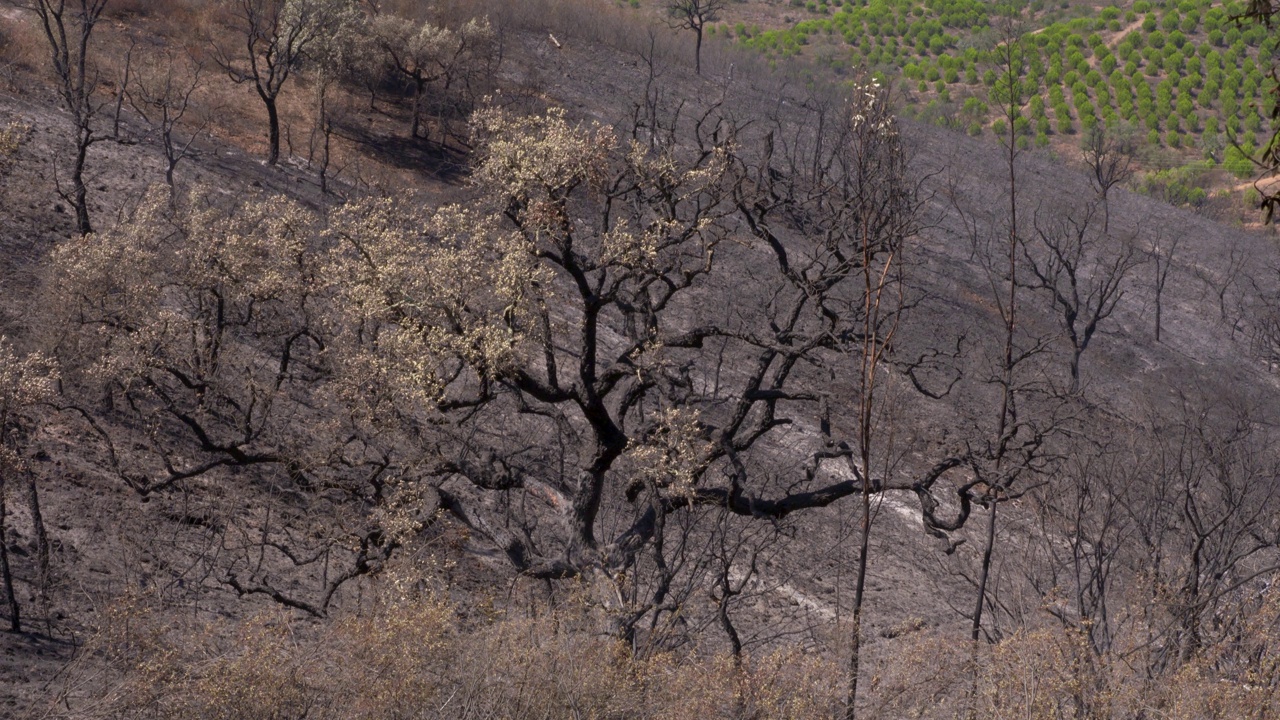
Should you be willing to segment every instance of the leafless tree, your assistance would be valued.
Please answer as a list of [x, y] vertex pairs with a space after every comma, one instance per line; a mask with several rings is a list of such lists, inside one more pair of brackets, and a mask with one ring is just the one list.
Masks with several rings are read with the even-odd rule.
[[1136, 574], [1145, 578], [1150, 602], [1144, 609], [1144, 625], [1149, 632], [1148, 664], [1155, 674], [1182, 665], [1207, 646], [1234, 632], [1230, 623], [1223, 623], [1216, 610], [1259, 580], [1275, 572], [1280, 564], [1274, 550], [1280, 530], [1276, 523], [1277, 487], [1273, 481], [1277, 466], [1266, 425], [1246, 401], [1227, 398], [1209, 399], [1185, 393], [1178, 408], [1153, 418], [1150, 472], [1124, 496], [1124, 509], [1132, 526], [1135, 546], [1140, 552]]
[[1139, 486], [1149, 469], [1142, 445], [1148, 429], [1139, 428], [1112, 438], [1091, 438], [1087, 432], [1072, 440], [1056, 482], [1034, 492], [1041, 555], [1026, 570], [1046, 609], [1068, 627], [1086, 633], [1093, 651], [1100, 656], [1109, 652], [1115, 632], [1114, 622], [1115, 610], [1123, 606], [1122, 591], [1131, 584], [1133, 528], [1126, 508], [1130, 489]]
[[999, 313], [1001, 341], [995, 373], [990, 379], [999, 389], [1000, 396], [988, 437], [969, 463], [974, 475], [970, 487], [979, 504], [987, 509], [987, 521], [980, 564], [975, 578], [976, 596], [970, 619], [970, 640], [976, 644], [983, 633], [982, 618], [987, 604], [992, 562], [996, 548], [999, 503], [1017, 498], [1025, 491], [1015, 487], [1017, 481], [1030, 466], [1044, 439], [1045, 429], [1022, 413], [1020, 398], [1026, 391], [1023, 368], [1042, 348], [1039, 339], [1021, 337], [1020, 307], [1019, 252], [1023, 237], [1019, 214], [1021, 208], [1015, 121], [1020, 117], [1024, 92], [1019, 72], [1024, 52], [1018, 19], [1006, 16], [999, 27], [1004, 39], [998, 48], [997, 61], [999, 74], [993, 95], [1005, 119], [1008, 135], [1002, 138], [1007, 183], [1004, 188], [1007, 213], [984, 227], [977, 217], [961, 213], [974, 248], [974, 257], [982, 264], [991, 288], [991, 298]]
[[[761, 548], [749, 529], [734, 533], [734, 516], [729, 513], [720, 513], [718, 519], [721, 526], [716, 533], [711, 549], [713, 567], [711, 597], [716, 606], [716, 618], [730, 643], [730, 651], [735, 663], [742, 663], [743, 642], [731, 616], [730, 608], [735, 599], [741, 596], [759, 572], [759, 556]], [[774, 540], [777, 536], [773, 528], [766, 528]]]
[[1216, 301], [1219, 312], [1219, 320], [1228, 325], [1233, 334], [1241, 329], [1241, 318], [1232, 314], [1244, 304], [1235, 293], [1243, 283], [1248, 283], [1250, 279], [1246, 270], [1252, 257], [1241, 241], [1239, 236], [1233, 236], [1227, 241], [1225, 252], [1221, 248], [1215, 255], [1216, 266], [1198, 263], [1190, 264], [1190, 273], [1203, 283], [1202, 298], [1211, 295]]
[[1028, 273], [1027, 286], [1047, 293], [1058, 311], [1062, 328], [1071, 345], [1069, 393], [1077, 393], [1080, 386], [1080, 360], [1101, 324], [1113, 314], [1124, 294], [1124, 286], [1129, 274], [1142, 260], [1130, 238], [1118, 238], [1099, 233], [1091, 227], [1097, 207], [1091, 204], [1075, 213], [1061, 211], [1041, 214], [1035, 219], [1035, 234], [1021, 245]]
[[174, 172], [179, 162], [192, 154], [194, 145], [208, 127], [208, 118], [199, 118], [187, 133], [185, 140], [177, 136], [176, 130], [187, 120], [192, 109], [192, 98], [201, 85], [203, 66], [189, 55], [183, 59], [166, 50], [157, 57], [148, 59], [147, 66], [136, 77], [125, 91], [130, 105], [150, 126], [159, 139], [166, 163], [165, 180], [170, 189], [171, 199], [177, 199]]
[[[833, 435], [829, 416], [820, 425], [827, 453], [844, 457], [850, 477], [857, 478], [860, 503], [856, 552], [847, 717], [854, 717], [861, 666], [862, 627], [873, 518], [874, 476], [884, 475], [890, 453], [880, 440], [886, 421], [879, 393], [887, 369], [886, 357], [905, 311], [903, 272], [907, 241], [918, 231], [918, 195], [906, 169], [906, 157], [889, 110], [887, 93], [870, 80], [853, 88], [853, 101], [836, 101], [821, 95], [811, 95], [802, 127], [808, 131], [798, 133], [785, 122], [776, 122], [755, 179], [753, 204], [738, 203], [750, 229], [777, 252], [780, 272], [797, 289], [809, 285], [831, 318], [848, 318], [831, 330], [851, 359], [856, 378], [849, 401], [853, 406], [852, 437], [845, 439]], [[826, 238], [824, 248], [793, 245], [796, 255], [788, 254], [786, 229], [793, 229], [808, 238]], [[858, 291], [846, 295], [837, 288], [853, 280]]]
[[1178, 235], [1169, 240], [1165, 239], [1161, 233], [1157, 233], [1147, 253], [1152, 263], [1154, 270], [1155, 338], [1158, 343], [1161, 339], [1162, 329], [1163, 296], [1169, 274], [1182, 236]]
[[[909, 242], [918, 230], [918, 189], [909, 178], [905, 153], [887, 105], [887, 92], [867, 80], [854, 86], [851, 100], [810, 93], [803, 103], [800, 121], [780, 111], [764, 140], [762, 158], [748, 165], [750, 191], [736, 201], [749, 229], [773, 252], [778, 274], [776, 297], [790, 299], [776, 310], [784, 314], [770, 322], [780, 330], [797, 327], [797, 310], [812, 301], [831, 324], [827, 332], [849, 364], [832, 371], [855, 378], [841, 396], [822, 395], [817, 402], [817, 424], [823, 444], [811, 462], [813, 470], [833, 461], [843, 470], [859, 500], [854, 556], [855, 561], [846, 717], [856, 715], [862, 666], [863, 624], [876, 497], [889, 486], [882, 479], [903, 473], [892, 445], [894, 414], [885, 395], [892, 353], [903, 318], [914, 302], [906, 288]], [[963, 484], [954, 489], [959, 514], [949, 519], [939, 518], [935, 484], [948, 472], [967, 463], [964, 452], [942, 457], [914, 482], [926, 531], [941, 537], [968, 521], [972, 485]]]
[[669, 0], [666, 5], [666, 9], [674, 28], [693, 30], [696, 36], [695, 53], [695, 73], [701, 74], [701, 52], [706, 24], [719, 20], [721, 14], [728, 4], [728, 0]]
[[[360, 24], [354, 21], [340, 24], [313, 46], [310, 57], [313, 74], [312, 83], [315, 100], [314, 121], [308, 146], [308, 164], [317, 164], [321, 191], [328, 194], [331, 175], [332, 143], [335, 132], [331, 93], [336, 86], [367, 59], [362, 57], [368, 51], [368, 41], [363, 38]], [[317, 138], [319, 144], [317, 161]]]
[[99, 82], [97, 71], [90, 59], [92, 33], [110, 0], [35, 0], [28, 8], [36, 13], [51, 53], [51, 60], [60, 100], [71, 116], [73, 126], [75, 151], [71, 174], [71, 191], [63, 196], [75, 209], [78, 232], [84, 236], [92, 232], [84, 174], [89, 148], [95, 143], [108, 138], [95, 134], [93, 123], [102, 106], [93, 98]]
[[130, 48], [126, 51], [124, 67], [121, 71], [119, 80], [116, 86], [116, 93], [112, 118], [112, 140], [121, 141], [120, 127], [122, 112], [128, 90], [132, 80], [133, 56], [136, 49], [136, 40], [130, 37]]
[[3, 584], [4, 599], [9, 615], [9, 628], [11, 632], [21, 632], [22, 628], [21, 617], [21, 608], [17, 598], [13, 573], [9, 557], [7, 530], [7, 482], [0, 475], [0, 580]]

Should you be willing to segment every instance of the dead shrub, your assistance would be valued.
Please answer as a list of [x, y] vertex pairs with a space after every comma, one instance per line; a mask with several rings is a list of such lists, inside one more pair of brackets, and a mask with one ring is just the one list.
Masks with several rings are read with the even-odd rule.
[[493, 617], [468, 625], [453, 606], [431, 592], [384, 591], [369, 607], [321, 626], [291, 623], [279, 612], [255, 616], [227, 634], [210, 625], [172, 626], [174, 616], [142, 598], [128, 598], [104, 614], [101, 626], [51, 704], [37, 709], [40, 717], [192, 718], [237, 719], [294, 717], [359, 719], [410, 718], [538, 718], [571, 717], [683, 720], [749, 719], [805, 720], [837, 716], [842, 690], [840, 671], [821, 658], [790, 649], [746, 658], [739, 665], [730, 658], [673, 653], [638, 659], [617, 639], [589, 631], [597, 623], [584, 606], [569, 607], [538, 617]]
[[1139, 651], [1150, 628], [1138, 623], [1129, 624], [1110, 652], [1096, 652], [1088, 641], [1086, 629], [1054, 623], [1017, 632], [995, 644], [973, 644], [963, 638], [936, 633], [921, 633], [901, 638], [876, 670], [866, 697], [868, 716], [886, 718], [1020, 717], [1041, 720], [1092, 720], [1151, 717], [1179, 720], [1211, 718], [1280, 718], [1280, 592], [1270, 590], [1261, 595], [1242, 599], [1221, 614], [1223, 624], [1236, 624], [1225, 641], [1204, 648], [1191, 660], [1162, 674], [1149, 675]]

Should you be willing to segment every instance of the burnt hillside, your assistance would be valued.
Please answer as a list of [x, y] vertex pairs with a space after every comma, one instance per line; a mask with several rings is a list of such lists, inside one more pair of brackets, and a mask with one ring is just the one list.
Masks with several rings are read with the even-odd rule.
[[[82, 120], [49, 63], [34, 11], [6, 10], [0, 329], [0, 426], [5, 576], [1, 707], [18, 717], [563, 717], [955, 717], [974, 712], [1050, 717], [1269, 715], [1277, 705], [1274, 650], [1280, 458], [1274, 452], [1279, 256], [1272, 231], [1233, 227], [1116, 187], [1105, 196], [1053, 149], [1022, 150], [894, 117], [894, 89], [763, 64], [712, 44], [694, 75], [689, 37], [639, 23], [636, 14], [589, 2], [381, 4], [180, 1], [167, 7], [108, 1], [89, 46], [95, 69]], [[255, 8], [312, 33], [269, 110], [241, 48]], [[82, 236], [73, 176], [79, 128], [91, 130], [82, 181], [92, 233]], [[272, 164], [267, 119], [278, 119], [279, 160]]]

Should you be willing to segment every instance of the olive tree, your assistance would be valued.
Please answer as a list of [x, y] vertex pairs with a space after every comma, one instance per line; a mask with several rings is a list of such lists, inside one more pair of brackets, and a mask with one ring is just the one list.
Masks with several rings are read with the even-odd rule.
[[235, 84], [250, 84], [263, 102], [268, 118], [268, 164], [273, 165], [278, 162], [280, 153], [280, 124], [278, 100], [285, 84], [300, 67], [312, 45], [336, 31], [343, 23], [353, 21], [355, 9], [350, 0], [221, 0], [235, 39], [230, 45], [219, 42], [213, 44], [215, 61]]
[[379, 50], [399, 76], [409, 83], [412, 91], [411, 138], [420, 137], [423, 116], [434, 93], [439, 116], [450, 101], [449, 95], [464, 94], [476, 73], [492, 73], [497, 55], [494, 32], [486, 19], [471, 19], [455, 30], [428, 22], [418, 23], [396, 15], [382, 14], [371, 19], [370, 30]]
[[[864, 529], [858, 551], [866, 568], [871, 499], [889, 490], [916, 495], [924, 528], [939, 535], [965, 524], [973, 484], [949, 488], [949, 472], [968, 462], [962, 449], [913, 468], [891, 467], [881, 446], [885, 383], [903, 300], [903, 256], [915, 231], [916, 197], [883, 91], [868, 85], [832, 108], [825, 121], [780, 118], [749, 147], [723, 107], [662, 109], [626, 131], [572, 121], [560, 109], [529, 117], [486, 108], [474, 120], [477, 159], [467, 202], [431, 210], [408, 198], [355, 200], [322, 216], [280, 199], [254, 198], [226, 207], [208, 197], [171, 206], [155, 192], [118, 228], [93, 241], [69, 242], [55, 253], [45, 306], [57, 314], [50, 345], [64, 363], [64, 401], [95, 441], [85, 446], [104, 470], [155, 503], [187, 498], [204, 509], [188, 526], [220, 551], [197, 559], [219, 586], [323, 616], [348, 579], [375, 571], [399, 548], [432, 534], [442, 514], [491, 545], [520, 578], [578, 579], [613, 633], [640, 646], [686, 624], [694, 592], [720, 583], [722, 628], [749, 553], [724, 549], [743, 525], [783, 523], [796, 513], [859, 497]], [[789, 427], [819, 428], [798, 442]]]
[[183, 563], [203, 568], [212, 582], [242, 594], [261, 594], [313, 615], [323, 615], [343, 582], [372, 570], [393, 547], [379, 525], [353, 521], [352, 507], [376, 509], [392, 461], [352, 424], [325, 357], [329, 334], [323, 321], [325, 262], [319, 247], [322, 218], [287, 200], [256, 197], [226, 208], [200, 196], [171, 205], [167, 188], [154, 188], [128, 217], [108, 233], [65, 243], [54, 252], [42, 302], [50, 314], [48, 346], [63, 364], [60, 402], [88, 433], [81, 451], [103, 471], [161, 509], [195, 519], [183, 524], [207, 550]]
[[[917, 492], [929, 527], [945, 526], [932, 495], [941, 476], [962, 461], [949, 457], [911, 477], [869, 477], [857, 460], [855, 420], [833, 410], [826, 435], [780, 466], [774, 444], [785, 427], [828, 406], [813, 388], [812, 367], [861, 353], [868, 321], [866, 278], [871, 277], [872, 305], [884, 300], [886, 333], [891, 290], [880, 286], [882, 276], [895, 277], [896, 254], [910, 229], [911, 200], [901, 178], [896, 133], [883, 105], [865, 106], [862, 95], [844, 111], [839, 142], [821, 145], [824, 170], [811, 176], [812, 157], [743, 153], [734, 126], [715, 114], [674, 115], [621, 137], [610, 127], [573, 124], [561, 110], [530, 119], [491, 109], [478, 115], [477, 200], [416, 220], [406, 208], [379, 204], [336, 224], [352, 284], [339, 306], [348, 317], [334, 326], [350, 329], [338, 345], [367, 360], [341, 364], [365, 369], [366, 401], [439, 458], [419, 479], [444, 508], [496, 545], [522, 576], [546, 579], [582, 578], [594, 583], [617, 632], [633, 638], [638, 620], [679, 612], [681, 534], [673, 534], [681, 516], [711, 508], [745, 518], [776, 520], [848, 497], [898, 489]], [[745, 244], [724, 240], [740, 222], [755, 240]], [[730, 292], [736, 302], [709, 307], [706, 299]], [[869, 340], [882, 349], [887, 334]], [[866, 373], [880, 373], [874, 357]], [[827, 193], [834, 181], [844, 195]]]

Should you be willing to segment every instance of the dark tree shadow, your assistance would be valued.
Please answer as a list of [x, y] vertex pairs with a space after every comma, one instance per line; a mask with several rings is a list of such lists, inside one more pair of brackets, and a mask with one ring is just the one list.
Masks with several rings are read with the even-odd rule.
[[455, 182], [464, 177], [468, 169], [467, 154], [464, 149], [420, 138], [381, 135], [348, 122], [335, 121], [335, 134], [357, 145], [362, 153], [376, 161], [396, 168], [414, 171], [426, 177], [444, 182]]

